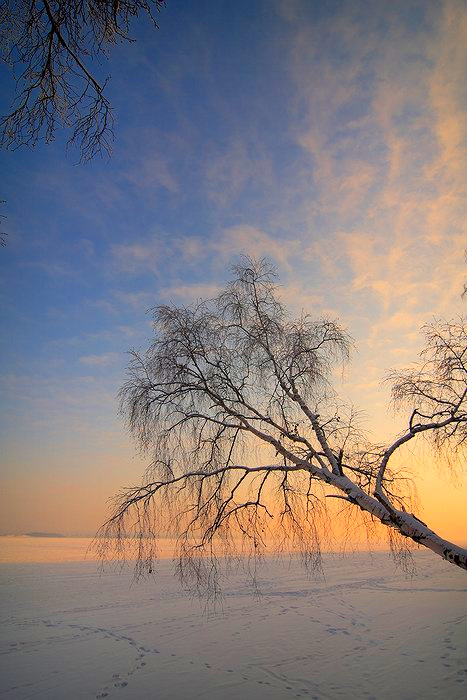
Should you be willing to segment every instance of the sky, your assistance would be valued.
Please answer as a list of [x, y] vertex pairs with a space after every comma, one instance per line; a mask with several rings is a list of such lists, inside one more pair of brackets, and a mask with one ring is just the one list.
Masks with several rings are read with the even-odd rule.
[[[415, 359], [424, 342], [419, 329], [434, 318], [453, 318], [466, 312], [461, 296], [466, 270], [467, 4], [464, 0], [325, 1], [168, 1], [155, 31], [145, 20], [133, 23], [135, 43], [112, 48], [108, 63], [92, 67], [100, 78], [111, 74], [108, 92], [116, 120], [112, 157], [80, 165], [78, 152], [66, 147], [66, 130], [51, 144], [0, 153], [7, 246], [0, 249], [1, 349], [0, 382], [0, 434], [2, 473], [1, 533], [41, 530], [92, 534], [106, 517], [106, 501], [121, 487], [139, 482], [146, 461], [137, 453], [118, 413], [117, 391], [124, 381], [129, 348], [145, 348], [151, 337], [151, 308], [160, 303], [187, 304], [221, 290], [240, 254], [268, 257], [280, 272], [282, 298], [292, 311], [339, 318], [355, 340], [354, 357], [337, 387], [363, 410], [374, 439], [389, 442], [404, 426], [404, 417], [388, 409], [389, 388], [381, 383], [386, 369], [403, 367]], [[454, 480], [424, 455], [418, 481], [423, 519], [443, 536], [467, 543], [466, 477]], [[12, 78], [2, 65], [0, 108], [5, 114], [12, 96]]]

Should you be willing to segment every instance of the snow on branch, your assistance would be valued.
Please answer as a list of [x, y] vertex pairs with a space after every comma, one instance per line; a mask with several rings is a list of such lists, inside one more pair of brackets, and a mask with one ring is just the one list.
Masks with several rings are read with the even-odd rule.
[[103, 551], [133, 548], [139, 574], [151, 569], [159, 536], [169, 534], [178, 538], [181, 576], [203, 591], [207, 579], [217, 591], [214, 563], [220, 555], [247, 551], [255, 555], [264, 550], [269, 542], [292, 541], [310, 565], [319, 568], [322, 539], [331, 530], [336, 514], [329, 502], [388, 527], [392, 546], [399, 540], [423, 545], [462, 568], [467, 568], [467, 551], [439, 537], [414, 514], [410, 480], [391, 467], [390, 458], [399, 447], [421, 434], [429, 434], [436, 445], [450, 445], [457, 454], [464, 447], [467, 427], [464, 322], [440, 322], [424, 329], [428, 340], [419, 365], [391, 375], [394, 401], [410, 409], [407, 431], [388, 445], [371, 445], [361, 430], [358, 411], [340, 401], [330, 381], [335, 366], [348, 361], [352, 340], [335, 319], [291, 318], [278, 298], [276, 273], [267, 262], [245, 258], [234, 269], [233, 279], [217, 298], [188, 307], [160, 306], [154, 310], [154, 339], [145, 353], [133, 351], [127, 380], [120, 393], [121, 409], [138, 446], [152, 457], [143, 485], [123, 491], [114, 502], [114, 510], [100, 533]]

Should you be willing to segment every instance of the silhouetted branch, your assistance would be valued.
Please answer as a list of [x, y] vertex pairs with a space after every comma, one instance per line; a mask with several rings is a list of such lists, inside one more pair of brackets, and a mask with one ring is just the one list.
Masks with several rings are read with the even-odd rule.
[[[131, 431], [140, 447], [154, 456], [143, 485], [123, 491], [115, 501], [113, 513], [101, 531], [103, 549], [138, 543], [138, 573], [151, 564], [160, 532], [179, 537], [180, 571], [206, 593], [205, 575], [217, 591], [214, 565], [221, 553], [230, 555], [238, 550], [256, 555], [271, 541], [291, 540], [311, 566], [320, 566], [321, 536], [333, 526], [326, 503], [335, 498], [391, 529], [391, 546], [395, 548], [401, 536], [426, 547], [463, 568], [467, 568], [467, 551], [440, 538], [412, 513], [410, 480], [390, 468], [391, 456], [403, 445], [420, 435], [429, 435], [437, 448], [449, 445], [455, 453], [464, 447], [467, 435], [465, 350], [466, 328], [462, 321], [438, 323], [425, 328], [427, 344], [418, 366], [390, 375], [395, 402], [410, 407], [409, 429], [389, 445], [370, 445], [359, 428], [359, 413], [339, 400], [329, 381], [336, 364], [348, 361], [350, 340], [346, 332], [331, 319], [289, 318], [277, 297], [275, 271], [264, 261], [256, 262], [247, 258], [234, 269], [234, 279], [216, 299], [190, 307], [160, 306], [154, 310], [155, 339], [144, 355], [133, 350], [128, 379], [121, 391], [121, 407]], [[406, 553], [406, 545], [401, 544], [398, 551]], [[248, 466], [254, 459], [259, 466]]]
[[165, 0], [57, 0], [0, 0], [0, 35], [3, 60], [13, 69], [17, 91], [11, 112], [1, 120], [3, 146], [15, 148], [23, 144], [33, 146], [42, 138], [49, 143], [54, 137], [58, 125], [72, 128], [70, 142], [78, 145], [82, 160], [88, 160], [97, 154], [110, 153], [113, 136], [113, 119], [111, 106], [105, 95], [108, 77], [101, 85], [88, 65], [107, 52], [109, 46], [119, 41], [131, 41], [128, 32], [131, 18], [141, 13], [147, 15], [157, 28], [155, 14], [165, 4]]

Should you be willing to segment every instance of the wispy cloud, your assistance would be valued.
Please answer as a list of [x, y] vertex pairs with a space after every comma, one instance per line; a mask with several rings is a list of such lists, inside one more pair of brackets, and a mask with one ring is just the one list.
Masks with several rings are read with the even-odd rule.
[[147, 310], [155, 305], [157, 298], [156, 294], [153, 292], [145, 291], [137, 292], [117, 290], [113, 290], [112, 294], [117, 301], [134, 309], [143, 310]]
[[258, 139], [245, 138], [237, 135], [231, 139], [229, 143], [211, 147], [205, 155], [205, 168], [204, 173], [207, 196], [219, 207], [224, 208], [234, 206], [239, 196], [244, 193], [246, 188], [255, 189], [260, 182], [260, 188], [265, 188], [273, 179], [271, 158], [261, 147]]
[[[248, 224], [232, 226], [202, 237], [197, 235], [189, 236], [161, 237], [154, 236], [128, 245], [113, 246], [110, 265], [113, 272], [135, 275], [149, 273], [159, 276], [169, 270], [177, 273], [178, 268], [192, 269], [198, 266], [201, 261], [212, 270], [220, 265], [226, 266], [243, 254], [258, 258], [267, 257], [285, 268], [290, 268], [290, 260], [300, 252], [303, 246], [301, 241], [295, 238], [287, 239], [274, 236], [259, 228]], [[115, 296], [131, 298], [131, 295], [119, 291]]]
[[103, 366], [111, 364], [119, 357], [117, 353], [111, 352], [98, 355], [87, 355], [79, 357], [79, 362], [84, 365], [93, 366]]
[[175, 176], [172, 168], [168, 161], [156, 147], [148, 147], [147, 144], [153, 139], [153, 135], [152, 131], [148, 133], [146, 140], [143, 133], [138, 133], [138, 142], [145, 144], [144, 151], [137, 155], [135, 155], [133, 147], [128, 150], [129, 156], [127, 164], [120, 173], [121, 180], [134, 186], [139, 189], [153, 194], [162, 188], [173, 194], [179, 192], [179, 185]]
[[[328, 274], [350, 292], [364, 292], [382, 303], [381, 314], [394, 314], [399, 308], [436, 313], [451, 303], [460, 288], [464, 272], [461, 261], [465, 231], [465, 194], [466, 130], [465, 105], [460, 102], [467, 61], [467, 41], [465, 3], [448, 0], [441, 4], [427, 4], [424, 24], [415, 33], [406, 15], [393, 5], [384, 16], [390, 31], [380, 32], [376, 15], [362, 15], [358, 6], [348, 3], [333, 23], [305, 20], [298, 3], [290, 20], [296, 31], [291, 66], [300, 99], [295, 108], [294, 126], [297, 142], [311, 155], [313, 192], [309, 207], [310, 226], [318, 225], [326, 214], [325, 227], [337, 222], [338, 230], [327, 230], [323, 239], [308, 242], [307, 259], [319, 258]], [[331, 41], [335, 49], [333, 54], [325, 49]]]
[[163, 288], [160, 292], [159, 296], [161, 300], [165, 301], [190, 304], [200, 300], [205, 300], [212, 299], [218, 295], [221, 290], [220, 285], [205, 283], [193, 283], [189, 284], [179, 283]]
[[149, 270], [155, 273], [161, 262], [163, 253], [160, 240], [154, 236], [151, 240], [142, 242], [125, 244], [119, 244], [111, 246], [111, 256], [110, 261], [111, 269], [117, 272], [135, 275]]
[[60, 260], [56, 261], [50, 260], [31, 260], [23, 262], [22, 267], [40, 270], [52, 277], [71, 277], [76, 275], [75, 271], [66, 263]]
[[223, 261], [232, 260], [242, 254], [248, 255], [256, 258], [267, 257], [285, 268], [289, 268], [291, 258], [300, 251], [300, 242], [296, 240], [279, 239], [256, 227], [248, 225], [239, 225], [225, 229], [219, 237], [215, 237], [208, 242], [209, 251], [220, 256]]

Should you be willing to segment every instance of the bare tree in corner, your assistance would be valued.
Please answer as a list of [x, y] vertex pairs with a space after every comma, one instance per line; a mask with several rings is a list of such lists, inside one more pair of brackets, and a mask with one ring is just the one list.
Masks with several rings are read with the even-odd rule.
[[113, 131], [112, 109], [105, 92], [108, 79], [99, 82], [93, 72], [91, 64], [98, 58], [104, 56], [111, 45], [121, 41], [132, 41], [128, 33], [131, 17], [146, 14], [157, 28], [156, 15], [166, 0], [17, 0], [0, 0], [0, 49], [3, 60], [12, 68], [16, 80], [17, 94], [11, 112], [1, 120], [3, 146], [12, 147], [24, 144], [34, 146], [42, 137], [47, 141], [53, 140], [58, 125], [71, 128], [70, 142], [78, 146], [82, 160], [88, 160], [97, 154], [110, 153]]
[[334, 367], [348, 358], [350, 341], [345, 331], [334, 320], [289, 317], [277, 296], [274, 271], [265, 263], [247, 259], [235, 269], [235, 277], [218, 298], [189, 307], [161, 306], [154, 311], [155, 340], [144, 355], [134, 351], [127, 381], [121, 392], [121, 406], [138, 444], [154, 458], [142, 485], [123, 490], [115, 500], [113, 512], [99, 534], [98, 546], [136, 553], [138, 573], [150, 570], [160, 534], [178, 536], [180, 575], [203, 591], [216, 587], [216, 560], [220, 553], [236, 551], [261, 552], [269, 539], [289, 538], [299, 545], [307, 563], [319, 567], [322, 532], [326, 531], [327, 504], [336, 499], [357, 518], [361, 513], [387, 527], [392, 539], [416, 542], [463, 569], [467, 569], [467, 550], [443, 539], [413, 514], [407, 482], [393, 469], [394, 456], [402, 446], [425, 435], [436, 448], [448, 450], [453, 458], [461, 456], [467, 438], [466, 387], [466, 326], [462, 321], [440, 322], [425, 328], [426, 346], [419, 363], [406, 371], [391, 373], [394, 401], [408, 410], [408, 421], [400, 435], [384, 447], [367, 444], [360, 433], [353, 409], [344, 407], [330, 384]]

